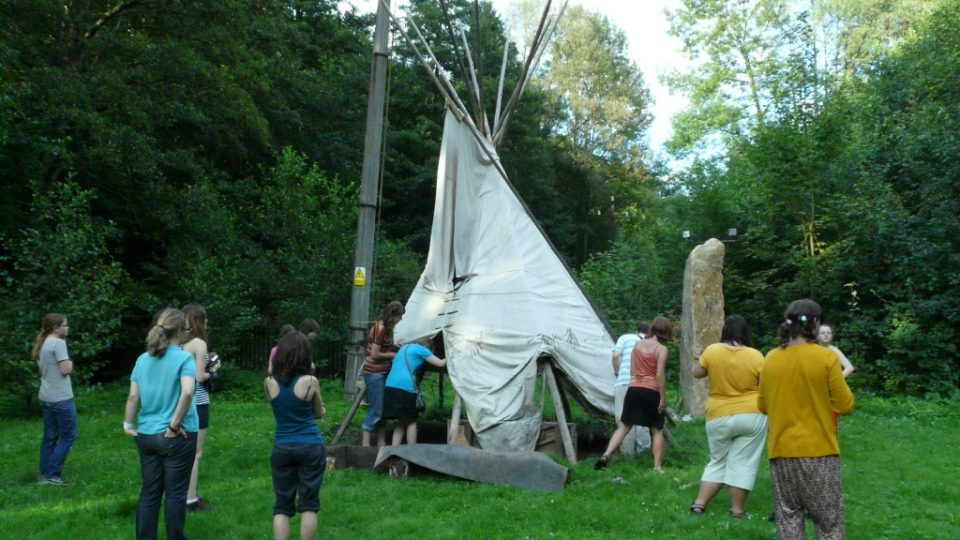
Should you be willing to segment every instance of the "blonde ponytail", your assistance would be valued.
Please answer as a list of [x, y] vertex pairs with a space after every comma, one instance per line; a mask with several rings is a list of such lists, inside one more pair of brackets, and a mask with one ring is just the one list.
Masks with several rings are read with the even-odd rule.
[[186, 319], [183, 312], [174, 308], [166, 308], [159, 313], [155, 318], [155, 323], [150, 329], [146, 338], [147, 351], [151, 357], [161, 357], [165, 352], [172, 339], [184, 331], [186, 327]]

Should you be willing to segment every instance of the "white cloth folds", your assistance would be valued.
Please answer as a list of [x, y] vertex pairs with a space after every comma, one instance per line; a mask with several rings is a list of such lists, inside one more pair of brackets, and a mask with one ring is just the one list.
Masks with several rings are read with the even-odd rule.
[[[548, 356], [576, 399], [591, 409], [613, 415], [613, 378], [610, 368], [610, 353], [614, 343], [604, 324], [530, 215], [468, 128], [447, 112], [438, 171], [437, 193], [429, 252], [422, 275], [406, 306], [406, 313], [395, 330], [395, 339], [403, 341], [442, 332], [450, 379], [464, 401], [469, 421], [485, 450], [533, 450], [539, 432], [540, 414], [535, 399], [538, 357]], [[497, 155], [485, 140], [490, 155]]]

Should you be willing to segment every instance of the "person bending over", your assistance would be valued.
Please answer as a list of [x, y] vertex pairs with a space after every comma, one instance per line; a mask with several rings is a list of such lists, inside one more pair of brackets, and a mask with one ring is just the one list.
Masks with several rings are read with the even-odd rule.
[[395, 419], [399, 421], [393, 432], [392, 445], [401, 445], [406, 434], [407, 444], [417, 444], [417, 421], [419, 414], [417, 403], [419, 390], [415, 381], [414, 374], [425, 362], [440, 368], [446, 367], [446, 361], [435, 356], [427, 346], [430, 342], [430, 338], [423, 339], [403, 345], [396, 354], [390, 371], [385, 382], [383, 413], [383, 419]]

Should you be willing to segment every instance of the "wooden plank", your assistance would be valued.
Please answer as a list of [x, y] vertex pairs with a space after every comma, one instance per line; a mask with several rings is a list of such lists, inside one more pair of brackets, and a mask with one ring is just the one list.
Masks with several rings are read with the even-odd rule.
[[375, 447], [367, 447], [348, 445], [332, 445], [327, 448], [327, 471], [338, 469], [350, 468], [361, 469], [373, 469], [378, 454], [379, 448]]
[[[556, 422], [542, 422], [541, 429], [536, 445], [535, 450], [539, 452], [544, 452], [553, 453], [559, 456], [564, 456], [565, 453], [559, 428]], [[568, 423], [568, 428], [571, 434], [571, 441], [577, 441], [576, 424]]]
[[576, 453], [568, 427], [563, 405], [551, 364], [545, 362], [543, 365], [543, 374], [550, 390], [554, 408], [567, 459], [572, 465], [577, 463]]
[[337, 432], [331, 444], [332, 445], [337, 445], [349, 425], [359, 406], [366, 394], [366, 388], [362, 389], [364, 390], [358, 391], [349, 411], [341, 423]]

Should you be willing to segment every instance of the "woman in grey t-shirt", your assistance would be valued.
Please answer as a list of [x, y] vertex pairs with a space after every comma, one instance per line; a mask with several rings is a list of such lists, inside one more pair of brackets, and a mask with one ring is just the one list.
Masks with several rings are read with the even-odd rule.
[[32, 353], [40, 372], [39, 400], [43, 415], [44, 431], [40, 452], [40, 483], [48, 485], [63, 485], [62, 470], [68, 454], [76, 438], [77, 428], [77, 418], [70, 376], [73, 369], [73, 364], [69, 357], [65, 340], [69, 332], [69, 326], [66, 317], [60, 314], [51, 313], [44, 316], [41, 329], [36, 338], [36, 342]]

